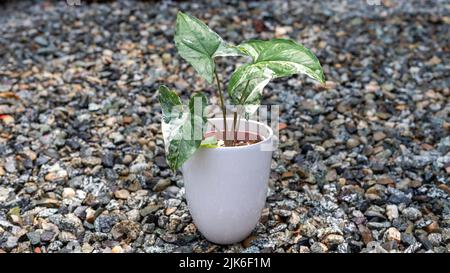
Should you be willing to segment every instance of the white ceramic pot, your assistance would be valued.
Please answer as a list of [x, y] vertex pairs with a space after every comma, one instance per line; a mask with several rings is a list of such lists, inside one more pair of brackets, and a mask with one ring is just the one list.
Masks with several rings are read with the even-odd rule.
[[[241, 132], [245, 131], [258, 134], [263, 140], [255, 144], [238, 147], [204, 148], [200, 148], [182, 167], [187, 203], [195, 224], [199, 230], [209, 241], [219, 244], [232, 244], [243, 240], [252, 232], [259, 220], [266, 200], [272, 155], [273, 130], [265, 124], [254, 121], [242, 119], [238, 127]], [[219, 118], [209, 120], [219, 131], [223, 131], [223, 120]], [[227, 127], [231, 128], [232, 120], [228, 118]]]

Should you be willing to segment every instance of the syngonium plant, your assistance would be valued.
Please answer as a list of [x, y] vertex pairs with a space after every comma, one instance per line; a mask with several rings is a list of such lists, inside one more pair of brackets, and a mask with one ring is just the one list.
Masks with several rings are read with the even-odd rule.
[[[261, 102], [263, 89], [272, 79], [302, 73], [322, 83], [325, 82], [323, 70], [317, 57], [307, 48], [289, 39], [251, 40], [235, 46], [226, 42], [215, 32], [199, 19], [178, 11], [176, 23], [175, 44], [179, 54], [210, 84], [215, 83], [217, 87], [223, 118], [223, 139], [225, 146], [232, 146], [236, 141], [236, 126], [238, 116], [245, 115], [246, 117], [256, 111]], [[162, 110], [162, 124], [167, 160], [171, 169], [175, 170], [181, 167], [195, 152], [200, 146], [212, 148], [217, 147], [217, 139], [213, 138], [203, 139], [207, 124], [204, 110], [208, 99], [201, 92], [192, 96], [187, 107], [183, 104], [176, 92], [163, 85], [159, 89], [159, 99]], [[233, 111], [233, 139], [227, 139], [227, 124], [226, 120], [227, 112], [224, 95], [216, 68], [216, 57], [226, 57], [229, 56], [250, 56], [252, 61], [237, 68], [232, 74], [227, 87], [227, 93], [232, 105], [238, 106], [239, 111]]]

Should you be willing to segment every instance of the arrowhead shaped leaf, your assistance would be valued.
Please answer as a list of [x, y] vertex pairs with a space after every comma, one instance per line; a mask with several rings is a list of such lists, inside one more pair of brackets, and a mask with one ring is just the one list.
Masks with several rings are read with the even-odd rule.
[[[237, 105], [245, 105], [245, 112], [252, 113], [256, 111], [260, 104], [263, 89], [273, 77], [273, 72], [269, 69], [251, 64], [245, 64], [237, 69], [233, 74], [230, 79], [228, 87], [229, 96], [230, 96], [232, 104]], [[241, 112], [241, 109], [237, 109]]]
[[181, 100], [175, 92], [170, 90], [167, 86], [162, 85], [159, 89], [159, 94], [158, 98], [161, 105], [162, 111], [163, 120], [167, 123], [173, 118], [179, 118], [181, 114], [180, 112], [173, 110], [177, 106], [181, 106], [182, 104]]
[[213, 58], [219, 56], [234, 56], [243, 55], [239, 49], [226, 43], [218, 34], [213, 31], [204, 23], [198, 19], [182, 12], [178, 12], [177, 17], [176, 24], [175, 43], [179, 53], [185, 60], [191, 64], [198, 73], [210, 83], [213, 81], [214, 67], [214, 63]]
[[207, 101], [206, 97], [202, 94], [195, 94], [190, 100], [188, 108], [181, 104], [181, 101], [174, 91], [169, 90], [166, 86], [160, 88], [160, 93], [159, 98], [163, 112], [163, 117], [162, 128], [165, 145], [166, 155], [167, 161], [171, 169], [175, 170], [180, 168], [186, 160], [190, 158], [200, 146], [203, 136], [205, 125], [207, 120], [204, 115], [204, 111]]
[[261, 67], [266, 67], [270, 69], [274, 72], [274, 77], [282, 77], [300, 73], [305, 74], [314, 79], [322, 83], [325, 82], [323, 71], [319, 61], [315, 55], [310, 50], [291, 40], [287, 39], [273, 39], [268, 41], [256, 40], [249, 41], [238, 46], [239, 49], [252, 57], [254, 63]]
[[255, 40], [244, 43], [238, 46], [241, 51], [252, 57], [253, 63], [241, 66], [232, 74], [228, 88], [228, 92], [233, 104], [246, 105], [246, 112], [252, 113], [256, 110], [260, 103], [262, 91], [271, 79], [281, 77], [302, 73], [322, 83], [325, 82], [323, 71], [320, 63], [317, 58], [310, 50], [291, 40], [283, 39], [273, 39], [268, 41]]

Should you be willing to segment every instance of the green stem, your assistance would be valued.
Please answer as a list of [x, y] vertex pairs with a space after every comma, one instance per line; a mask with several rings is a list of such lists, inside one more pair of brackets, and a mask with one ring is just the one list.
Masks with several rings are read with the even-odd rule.
[[215, 77], [219, 95], [220, 99], [221, 106], [223, 117], [223, 122], [224, 130], [223, 135], [225, 146], [229, 146], [227, 144], [226, 136], [227, 132], [226, 111], [226, 108], [224, 102], [223, 94], [219, 80], [216, 70], [215, 68], [214, 73]]

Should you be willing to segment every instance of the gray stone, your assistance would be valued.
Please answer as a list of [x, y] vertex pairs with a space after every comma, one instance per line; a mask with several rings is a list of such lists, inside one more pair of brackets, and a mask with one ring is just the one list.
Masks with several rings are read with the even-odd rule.
[[288, 150], [283, 152], [283, 156], [285, 159], [289, 161], [293, 160], [298, 153], [297, 151], [292, 150]]
[[164, 156], [156, 156], [154, 160], [157, 165], [162, 168], [167, 168], [168, 166], [166, 159]]
[[110, 134], [110, 138], [113, 140], [114, 144], [119, 144], [125, 141], [125, 137], [121, 134], [117, 132], [114, 132]]
[[99, 110], [103, 107], [101, 105], [94, 103], [90, 103], [88, 107], [88, 110], [94, 112]]
[[349, 139], [348, 139], [346, 144], [349, 149], [355, 148], [356, 147], [360, 145], [360, 142], [358, 138], [354, 137], [353, 137]]
[[149, 205], [144, 208], [140, 210], [140, 214], [143, 218], [144, 217], [155, 212], [162, 207], [160, 206], [155, 204], [151, 204]]
[[442, 235], [438, 233], [432, 233], [428, 235], [428, 239], [434, 247], [435, 246], [440, 246], [440, 245], [442, 242]]
[[413, 221], [419, 219], [421, 216], [422, 218], [422, 213], [417, 209], [413, 207], [407, 207], [409, 208], [405, 208], [402, 212], [402, 216], [403, 215], [408, 219]]
[[111, 151], [107, 150], [108, 151], [105, 151], [102, 157], [102, 160], [103, 166], [110, 168], [112, 168], [114, 165], [114, 155]]
[[316, 243], [312, 244], [310, 248], [311, 252], [316, 253], [324, 253], [328, 251], [328, 249], [326, 245], [322, 243], [318, 242], [314, 242]]
[[443, 228], [442, 231], [442, 239], [444, 243], [450, 243], [450, 228]]
[[9, 236], [6, 241], [4, 245], [4, 247], [8, 250], [10, 250], [16, 247], [18, 243], [18, 238], [14, 236]]
[[94, 167], [102, 164], [102, 159], [97, 157], [89, 156], [91, 157], [84, 158], [82, 159], [82, 163], [87, 166], [90, 167]]
[[450, 150], [450, 136], [448, 136], [446, 137], [441, 139], [439, 143], [437, 145], [437, 150], [443, 155], [449, 152]]
[[40, 233], [35, 231], [36, 232], [31, 232], [27, 233], [27, 236], [29, 240], [32, 245], [36, 245], [40, 244], [41, 240], [41, 236]]
[[51, 231], [44, 231], [40, 236], [40, 240], [43, 242], [51, 242], [55, 236], [55, 233]]
[[171, 185], [171, 181], [168, 179], [160, 179], [153, 188], [153, 191], [158, 192], [162, 191], [167, 188], [167, 187]]
[[107, 215], [101, 215], [95, 219], [94, 226], [96, 231], [99, 232], [107, 233], [111, 231], [112, 227], [120, 220], [115, 216]]
[[48, 42], [47, 39], [46, 39], [42, 36], [36, 36], [34, 39], [34, 40], [38, 45], [46, 47], [44, 46], [48, 46]]
[[13, 157], [9, 157], [7, 158], [6, 159], [5, 166], [4, 166], [6, 171], [9, 173], [15, 173], [16, 171], [16, 162], [14, 158]]

